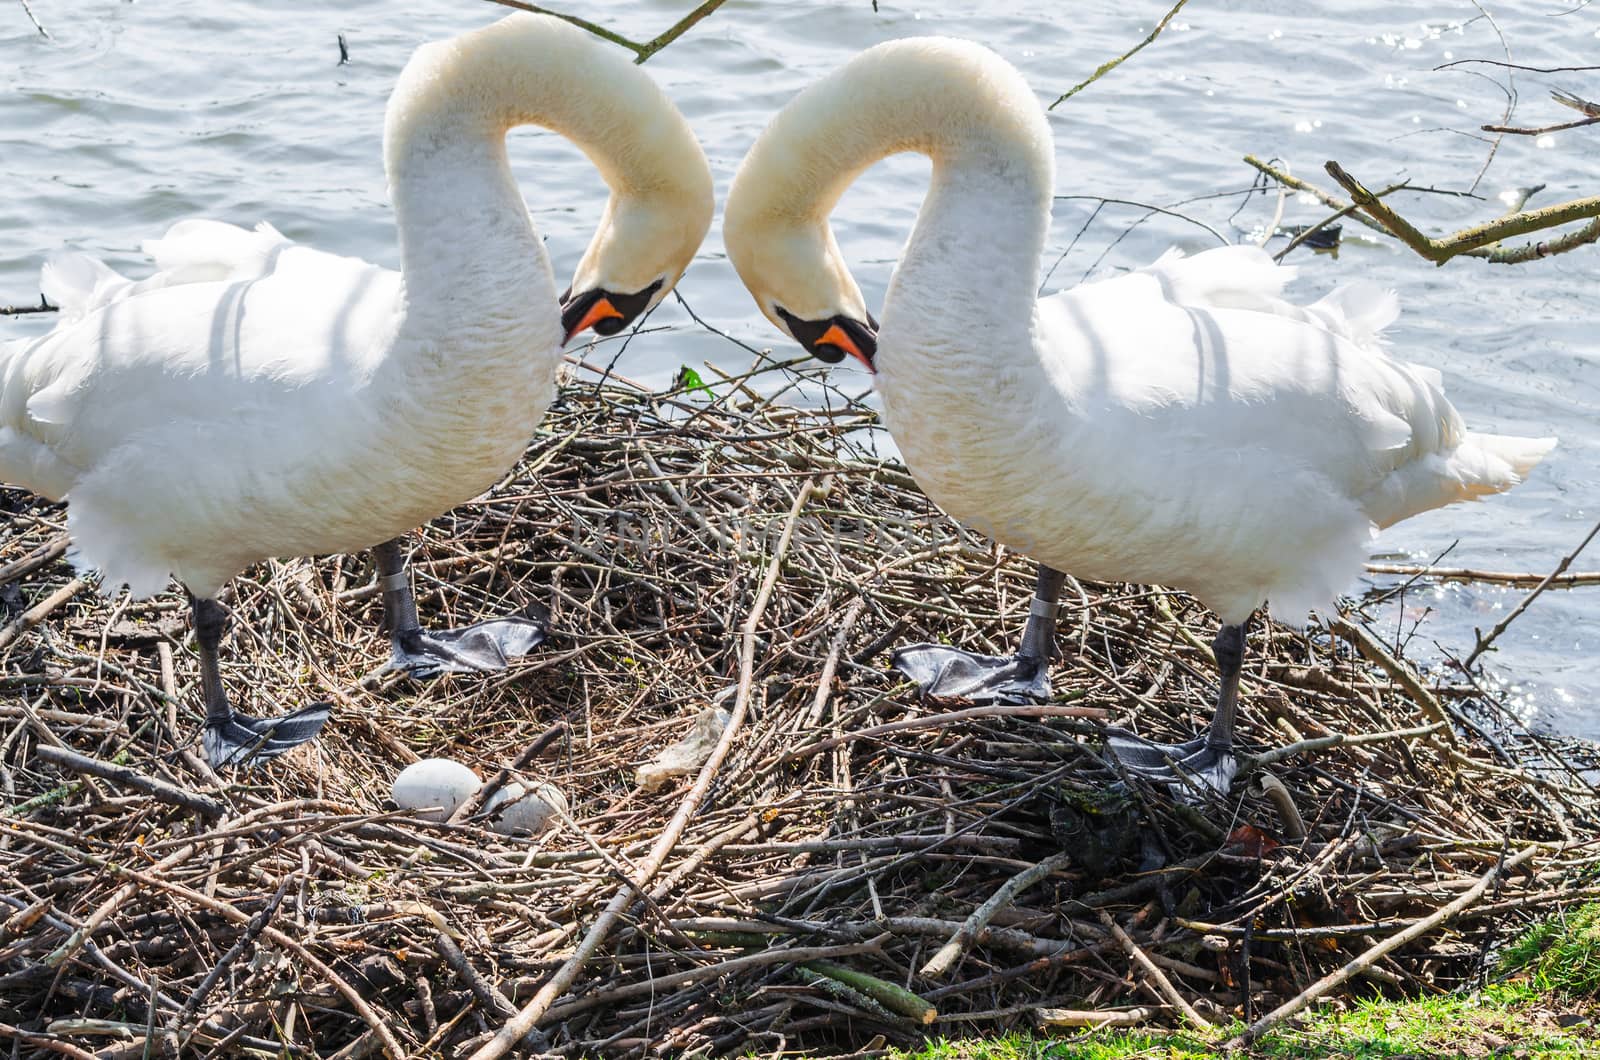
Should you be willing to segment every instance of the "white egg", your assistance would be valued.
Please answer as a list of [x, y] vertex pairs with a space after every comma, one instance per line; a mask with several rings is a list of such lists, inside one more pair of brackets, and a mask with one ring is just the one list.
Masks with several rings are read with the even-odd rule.
[[563, 793], [550, 783], [536, 783], [531, 791], [518, 782], [508, 783], [488, 799], [487, 807], [489, 828], [501, 834], [510, 835], [519, 834], [536, 835], [547, 829], [557, 817], [557, 811], [564, 814], [570, 809]]
[[441, 758], [422, 759], [406, 767], [393, 781], [392, 800], [403, 809], [415, 811], [425, 820], [443, 821], [478, 790], [483, 782], [466, 766], [453, 760]]

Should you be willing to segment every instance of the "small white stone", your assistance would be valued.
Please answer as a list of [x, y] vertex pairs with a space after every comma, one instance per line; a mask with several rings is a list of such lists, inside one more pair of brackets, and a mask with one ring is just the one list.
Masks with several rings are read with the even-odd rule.
[[393, 781], [392, 800], [404, 810], [416, 811], [424, 820], [443, 821], [478, 790], [482, 783], [469, 767], [453, 760], [441, 758], [422, 759], [406, 767]]
[[504, 835], [536, 835], [546, 830], [558, 818], [558, 813], [565, 814], [570, 807], [562, 792], [552, 784], [545, 782], [534, 784], [531, 790], [514, 781], [508, 783], [490, 797], [485, 808], [490, 829]]

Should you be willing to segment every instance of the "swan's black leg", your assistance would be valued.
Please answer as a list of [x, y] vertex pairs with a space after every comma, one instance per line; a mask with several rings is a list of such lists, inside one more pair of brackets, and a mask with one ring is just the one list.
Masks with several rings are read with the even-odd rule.
[[392, 653], [389, 668], [402, 669], [414, 677], [430, 677], [446, 672], [492, 671], [505, 669], [509, 660], [528, 653], [545, 639], [548, 627], [543, 620], [519, 615], [485, 620], [459, 629], [425, 630], [420, 625], [407, 569], [402, 539], [393, 539], [373, 548], [384, 607], [383, 627], [391, 635]]
[[959, 699], [981, 704], [1000, 703], [1010, 704], [1043, 703], [1050, 698], [1049, 666], [1056, 655], [1055, 642], [1058, 601], [1066, 575], [1041, 564], [1038, 571], [1036, 590], [1017, 654], [1008, 658], [981, 655], [942, 645], [918, 644], [897, 650], [890, 664], [916, 682], [926, 697]]
[[202, 689], [206, 711], [203, 733], [203, 744], [208, 760], [213, 767], [259, 764], [317, 736], [331, 714], [331, 704], [315, 703], [291, 714], [272, 718], [257, 718], [235, 712], [231, 706], [223, 684], [218, 661], [218, 648], [227, 624], [227, 613], [214, 599], [192, 598], [192, 613], [200, 659]]
[[1164, 746], [1121, 731], [1110, 733], [1106, 750], [1128, 772], [1156, 782], [1185, 783], [1186, 777], [1216, 792], [1226, 793], [1238, 768], [1232, 751], [1239, 685], [1244, 649], [1244, 629], [1242, 625], [1223, 625], [1212, 645], [1220, 673], [1221, 685], [1215, 714], [1205, 736], [1180, 744]]

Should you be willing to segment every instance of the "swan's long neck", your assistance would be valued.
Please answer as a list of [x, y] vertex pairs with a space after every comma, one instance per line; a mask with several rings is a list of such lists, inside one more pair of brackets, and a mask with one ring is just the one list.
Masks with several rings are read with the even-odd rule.
[[699, 152], [683, 121], [656, 85], [617, 49], [601, 44], [581, 30], [549, 17], [515, 15], [480, 30], [420, 48], [405, 69], [390, 100], [385, 131], [385, 159], [400, 235], [408, 325], [443, 341], [460, 332], [539, 319], [553, 340], [548, 351], [553, 363], [558, 345], [556, 290], [549, 262], [508, 165], [504, 136], [513, 127], [533, 123], [563, 135], [585, 152], [613, 193], [601, 225], [603, 235], [618, 214], [642, 209], [668, 212], [676, 196], [692, 194], [697, 170], [684, 162], [686, 151]]
[[967, 336], [971, 356], [942, 350], [941, 371], [992, 373], [998, 362], [1034, 363], [1031, 330], [1037, 305], [1038, 269], [1048, 228], [1051, 187], [1049, 158], [1020, 157], [995, 144], [964, 144], [935, 156], [931, 183], [912, 234], [891, 281], [882, 316], [887, 359], [880, 369], [892, 372], [894, 355], [903, 348], [929, 352], [959, 336]]
[[827, 226], [827, 217], [843, 193], [864, 169], [888, 155], [906, 151], [924, 153], [933, 161], [932, 184], [883, 309], [884, 344], [905, 347], [909, 340], [937, 356], [940, 340], [961, 330], [981, 344], [987, 335], [1027, 333], [1036, 297], [1037, 273], [1048, 223], [1053, 176], [1051, 136], [1039, 104], [1018, 72], [992, 52], [966, 41], [913, 37], [870, 49], [790, 102], [751, 150], [729, 195], [724, 230], [734, 261], [760, 301], [765, 286], [796, 303], [782, 307], [801, 318], [823, 318], [842, 309], [860, 318], [865, 307]]
[[390, 191], [396, 215], [402, 261], [406, 322], [413, 335], [443, 340], [485, 327], [513, 327], [539, 315], [552, 316], [557, 295], [548, 257], [534, 229], [507, 160], [503, 131], [462, 125], [431, 130], [432, 135], [411, 137], [390, 151]]

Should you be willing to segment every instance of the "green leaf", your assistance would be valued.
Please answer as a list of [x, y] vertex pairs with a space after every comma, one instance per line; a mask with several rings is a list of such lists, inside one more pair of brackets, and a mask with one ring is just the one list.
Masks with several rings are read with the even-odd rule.
[[675, 381], [675, 388], [691, 392], [702, 391], [710, 398], [715, 395], [696, 370], [686, 365], [682, 365]]

